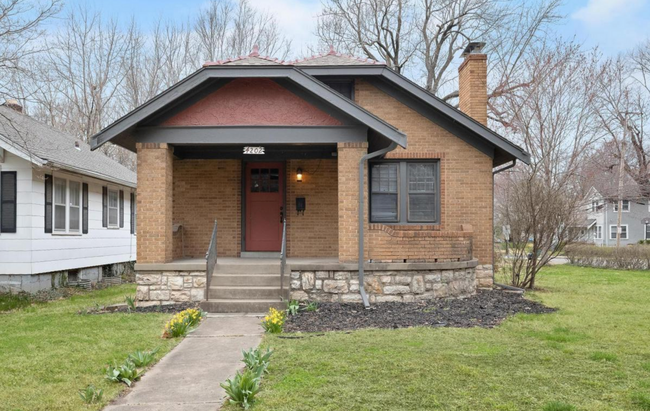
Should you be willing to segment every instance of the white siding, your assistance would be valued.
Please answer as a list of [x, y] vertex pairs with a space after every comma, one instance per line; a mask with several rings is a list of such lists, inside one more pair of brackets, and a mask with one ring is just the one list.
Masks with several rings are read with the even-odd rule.
[[[18, 168], [18, 218], [16, 234], [6, 233], [0, 234], [0, 274], [33, 274], [95, 266], [135, 260], [136, 250], [136, 236], [130, 234], [130, 194], [134, 189], [67, 172], [55, 171], [50, 173], [57, 177], [79, 181], [89, 184], [89, 209], [88, 234], [74, 234], [68, 235], [44, 233], [44, 191], [44, 170], [33, 169], [28, 162], [8, 154], [9, 158], [2, 165], [2, 170], [10, 171], [10, 165]], [[102, 227], [102, 186], [110, 186], [124, 191], [124, 227], [119, 229], [110, 229]]]

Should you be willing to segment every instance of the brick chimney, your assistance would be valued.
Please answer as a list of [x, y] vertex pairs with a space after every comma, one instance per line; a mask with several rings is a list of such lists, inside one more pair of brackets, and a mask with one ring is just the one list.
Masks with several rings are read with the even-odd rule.
[[459, 106], [460, 110], [482, 124], [487, 125], [487, 56], [481, 52], [485, 44], [481, 42], [470, 42], [462, 53], [464, 60], [459, 69]]
[[20, 113], [23, 113], [23, 108], [17, 100], [13, 99], [8, 99], [3, 105], [16, 111]]

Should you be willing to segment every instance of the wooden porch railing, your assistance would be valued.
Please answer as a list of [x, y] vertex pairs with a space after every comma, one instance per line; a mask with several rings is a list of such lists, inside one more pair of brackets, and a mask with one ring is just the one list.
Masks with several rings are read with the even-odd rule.
[[217, 235], [218, 227], [217, 220], [215, 220], [214, 226], [210, 242], [208, 249], [206, 253], [206, 284], [205, 299], [208, 300], [209, 291], [212, 275], [217, 263]]

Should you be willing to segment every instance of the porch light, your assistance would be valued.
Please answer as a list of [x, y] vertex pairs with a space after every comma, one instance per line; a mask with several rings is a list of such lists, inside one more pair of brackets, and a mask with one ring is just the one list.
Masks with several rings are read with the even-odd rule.
[[303, 178], [302, 169], [298, 167], [296, 176], [297, 178], [297, 182], [301, 183]]

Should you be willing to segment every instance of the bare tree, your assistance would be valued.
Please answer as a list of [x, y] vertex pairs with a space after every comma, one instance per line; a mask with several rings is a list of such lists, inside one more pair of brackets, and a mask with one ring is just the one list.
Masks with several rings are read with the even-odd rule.
[[583, 52], [578, 45], [559, 42], [554, 45], [537, 48], [533, 58], [525, 61], [525, 70], [538, 81], [501, 100], [500, 110], [507, 135], [520, 143], [531, 154], [532, 164], [528, 167], [518, 167], [499, 176], [497, 184], [499, 194], [496, 207], [498, 219], [502, 225], [509, 227], [512, 253], [508, 264], [510, 281], [514, 286], [534, 289], [537, 273], [551, 259], [559, 254], [567, 243], [575, 239], [585, 193], [581, 190], [580, 173], [584, 161], [602, 137], [597, 115], [592, 103], [595, 98], [593, 83], [598, 80], [597, 54]]
[[0, 97], [3, 101], [9, 98], [20, 98], [24, 101], [28, 94], [28, 89], [23, 87], [24, 80], [32, 77], [32, 67], [26, 60], [44, 50], [42, 23], [58, 13], [61, 7], [60, 0], [39, 1], [35, 0], [0, 0]]
[[490, 58], [489, 84], [490, 88], [490, 99], [497, 99], [520, 87], [530, 84], [535, 79], [523, 77], [522, 63], [529, 56], [534, 45], [539, 44], [549, 25], [559, 19], [557, 12], [560, 0], [540, 0], [536, 2], [519, 2], [515, 1], [495, 2], [487, 0], [326, 0], [317, 27], [317, 35], [322, 48], [330, 44], [343, 51], [363, 54], [370, 58], [384, 61], [394, 70], [414, 78], [421, 72], [423, 86], [446, 101], [453, 102], [458, 97], [456, 71], [459, 53], [469, 41], [486, 41]]
[[607, 132], [609, 141], [613, 143], [608, 145], [609, 149], [614, 149], [614, 155], [609, 157], [609, 163], [605, 162], [601, 163], [604, 169], [611, 169], [620, 165], [624, 170], [638, 185], [643, 197], [650, 198], [650, 142], [645, 134], [650, 118], [650, 54], [650, 40], [631, 53], [621, 55], [616, 58], [608, 59], [602, 64], [602, 73], [596, 86], [598, 90], [598, 97], [595, 102], [603, 130]]
[[372, 59], [386, 62], [389, 67], [398, 72], [402, 72], [416, 52], [417, 41], [416, 14], [420, 11], [413, 0], [327, 0], [324, 4], [322, 14], [319, 19], [316, 33], [322, 45], [332, 45], [347, 52], [354, 54], [359, 52]]

